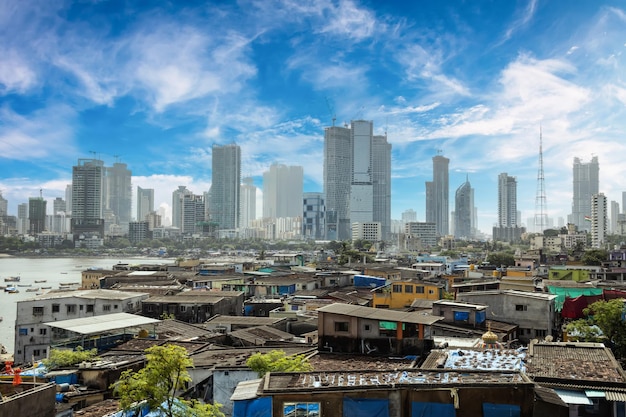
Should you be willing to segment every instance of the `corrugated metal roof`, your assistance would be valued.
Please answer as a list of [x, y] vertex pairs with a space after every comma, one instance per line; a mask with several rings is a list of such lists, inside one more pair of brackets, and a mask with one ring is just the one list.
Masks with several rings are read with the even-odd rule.
[[622, 402], [626, 402], [626, 393], [622, 392], [609, 391], [605, 391], [605, 396], [607, 401]]
[[253, 399], [257, 397], [257, 392], [263, 380], [264, 379], [253, 379], [255, 380], [243, 381], [236, 385], [235, 390], [230, 399], [232, 401], [244, 400]]
[[51, 327], [59, 328], [80, 334], [93, 334], [107, 331], [140, 326], [160, 322], [160, 320], [150, 318], [126, 313], [114, 313], [110, 314], [67, 320], [43, 323]]
[[398, 322], [424, 324], [430, 325], [438, 321], [443, 319], [443, 317], [422, 314], [418, 312], [406, 312], [372, 308], [340, 303], [337, 303], [319, 308], [316, 310], [320, 312], [338, 314], [374, 320], [393, 321]]
[[565, 403], [569, 404], [588, 405], [592, 405], [593, 403], [585, 394], [584, 392], [555, 389], [554, 390], [557, 394]]

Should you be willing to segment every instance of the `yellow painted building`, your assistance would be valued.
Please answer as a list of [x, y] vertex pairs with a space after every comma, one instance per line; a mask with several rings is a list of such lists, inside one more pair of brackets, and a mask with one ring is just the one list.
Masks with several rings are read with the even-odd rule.
[[372, 303], [372, 307], [377, 308], [381, 308], [400, 309], [409, 307], [415, 299], [425, 300], [439, 300], [443, 298], [444, 292], [443, 285], [429, 283], [421, 281], [415, 281], [407, 280], [405, 281], [393, 281], [389, 284], [376, 290], [373, 294]]

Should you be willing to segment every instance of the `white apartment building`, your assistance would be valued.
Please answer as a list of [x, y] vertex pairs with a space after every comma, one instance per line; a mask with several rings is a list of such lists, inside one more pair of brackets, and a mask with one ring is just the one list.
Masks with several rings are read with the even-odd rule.
[[352, 240], [366, 240], [370, 242], [378, 242], [382, 240], [382, 226], [380, 222], [354, 222], [352, 225]]
[[127, 292], [112, 290], [99, 289], [49, 293], [29, 299], [17, 302], [17, 309], [15, 331], [14, 359], [17, 364], [42, 359], [47, 356], [52, 338], [52, 329], [43, 323], [116, 313], [134, 313], [141, 310], [141, 301], [149, 297], [148, 293]]

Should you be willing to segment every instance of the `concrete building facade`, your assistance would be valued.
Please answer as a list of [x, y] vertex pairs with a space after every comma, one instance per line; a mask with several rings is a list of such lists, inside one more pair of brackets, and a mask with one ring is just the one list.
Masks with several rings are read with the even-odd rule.
[[112, 290], [79, 290], [70, 292], [49, 293], [26, 300], [18, 301], [15, 328], [14, 358], [16, 363], [22, 363], [47, 357], [52, 339], [52, 331], [45, 323], [121, 312], [134, 313], [140, 311], [141, 301], [149, 296], [145, 293], [116, 291]]
[[433, 166], [433, 180], [426, 182], [426, 222], [435, 223], [438, 236], [446, 236], [449, 232], [449, 159], [439, 155], [432, 158]]
[[210, 212], [211, 220], [217, 223], [220, 230], [235, 230], [239, 227], [240, 211], [241, 160], [241, 148], [235, 143], [221, 146], [217, 145], [213, 145], [212, 150], [212, 181], [210, 193]]
[[585, 231], [590, 232], [591, 226], [587, 219], [591, 214], [591, 202], [594, 195], [599, 193], [599, 166], [598, 157], [594, 156], [589, 163], [584, 163], [578, 158], [574, 158], [573, 167], [573, 193], [572, 212], [568, 218], [568, 222], [576, 225], [580, 231]]

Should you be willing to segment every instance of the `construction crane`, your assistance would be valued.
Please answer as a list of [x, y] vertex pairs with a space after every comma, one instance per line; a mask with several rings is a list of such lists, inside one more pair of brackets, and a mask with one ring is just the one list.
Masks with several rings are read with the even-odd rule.
[[336, 126], [335, 125], [336, 119], [336, 115], [334, 111], [334, 109], [328, 97], [327, 96], [325, 97], [327, 106], [332, 119], [332, 127]]

